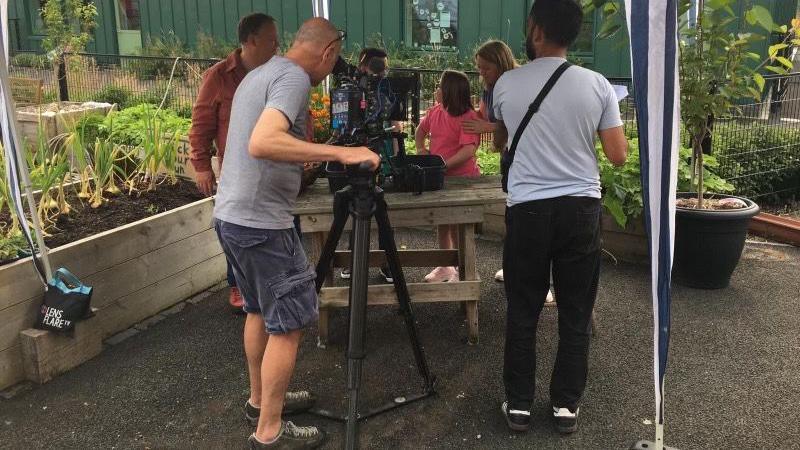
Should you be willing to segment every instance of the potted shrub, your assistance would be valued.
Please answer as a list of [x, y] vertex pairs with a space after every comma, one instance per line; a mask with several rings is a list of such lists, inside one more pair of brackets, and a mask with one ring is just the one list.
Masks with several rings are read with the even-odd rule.
[[[764, 32], [736, 32], [733, 27], [738, 19], [733, 10], [737, 0], [697, 1], [696, 24], [680, 23], [680, 59], [681, 113], [685, 137], [691, 146], [690, 192], [680, 192], [677, 197], [675, 246], [673, 276], [676, 282], [691, 287], [710, 289], [726, 287], [742, 253], [750, 219], [760, 211], [753, 200], [721, 193], [708, 183], [705, 150], [709, 152], [714, 118], [724, 118], [743, 99], [750, 98], [760, 102], [765, 83], [761, 70], [783, 75], [793, 68], [792, 62], [779, 54], [789, 47], [800, 44], [796, 18], [790, 27], [776, 25], [767, 9], [759, 5], [750, 6], [742, 18], [751, 26]], [[623, 10], [617, 0], [587, 0], [587, 10], [602, 8], [605, 20], [599, 37], [611, 35], [619, 29], [619, 16]], [[785, 36], [782, 41], [769, 47], [766, 58], [752, 51], [751, 45], [764, 40], [776, 33]], [[687, 18], [692, 1], [680, 0], [679, 17]]]
[[[762, 68], [782, 75], [792, 68], [792, 62], [778, 55], [780, 51], [798, 43], [796, 28], [775, 25], [767, 9], [757, 5], [747, 10], [743, 18], [752, 26], [760, 28], [766, 33], [731, 33], [730, 26], [736, 18], [731, 8], [734, 0], [719, 0], [710, 2], [698, 1], [697, 24], [693, 27], [683, 27], [680, 37], [680, 45], [682, 120], [692, 148], [694, 191], [678, 193], [676, 213], [676, 232], [673, 276], [676, 282], [690, 287], [712, 289], [727, 287], [741, 256], [751, 218], [759, 212], [759, 206], [750, 199], [715, 193], [706, 186], [703, 167], [705, 143], [711, 137], [714, 119], [727, 115], [741, 99], [748, 98], [760, 101], [766, 80], [760, 73]], [[769, 47], [767, 59], [747, 49], [752, 43], [768, 38], [773, 32], [786, 36], [782, 42]]]
[[[649, 263], [649, 249], [642, 214], [643, 210], [642, 191], [638, 138], [632, 136], [629, 140], [629, 150], [627, 162], [620, 168], [611, 164], [603, 153], [599, 144], [597, 150], [603, 194], [603, 204], [609, 218], [603, 218], [603, 248], [616, 258], [626, 261], [641, 263]], [[704, 167], [704, 180], [706, 188], [716, 193], [728, 193], [733, 191], [734, 187], [716, 173], [719, 163], [714, 156], [707, 156], [703, 159]], [[678, 190], [692, 190], [692, 149], [683, 146], [679, 152], [678, 167]]]

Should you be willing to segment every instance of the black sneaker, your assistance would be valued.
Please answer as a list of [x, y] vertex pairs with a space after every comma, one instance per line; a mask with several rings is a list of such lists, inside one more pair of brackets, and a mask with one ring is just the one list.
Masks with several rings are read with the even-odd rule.
[[340, 278], [343, 279], [350, 279], [351, 277], [351, 273], [350, 269], [346, 268], [344, 269], [342, 269], [340, 273]]
[[[294, 392], [286, 392], [282, 415], [288, 415], [295, 414], [304, 412], [313, 407], [316, 401], [316, 396], [308, 391], [298, 391]], [[260, 414], [260, 408], [251, 405], [248, 399], [245, 406], [245, 417], [248, 423], [253, 427], [257, 426]]]
[[530, 426], [530, 411], [522, 410], [510, 409], [507, 401], [502, 404], [501, 408], [503, 415], [505, 418], [508, 426], [511, 430], [519, 432], [525, 432], [529, 430]]
[[577, 431], [577, 421], [579, 412], [579, 408], [576, 408], [574, 412], [567, 408], [560, 408], [553, 406], [553, 417], [559, 432], [563, 434], [569, 434]]
[[253, 433], [248, 439], [249, 448], [253, 450], [268, 449], [311, 449], [319, 447], [325, 439], [325, 435], [317, 428], [312, 426], [306, 427], [299, 427], [288, 421], [282, 422], [280, 431], [276, 439], [269, 443], [263, 443], [257, 440]]
[[387, 283], [393, 283], [393, 277], [389, 268], [388, 265], [383, 265], [380, 269], [380, 273], [383, 277]]

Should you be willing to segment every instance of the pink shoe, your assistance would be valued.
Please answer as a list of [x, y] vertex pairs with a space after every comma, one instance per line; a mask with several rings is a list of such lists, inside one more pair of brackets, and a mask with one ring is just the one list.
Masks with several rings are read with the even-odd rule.
[[458, 281], [459, 274], [455, 267], [449, 266], [445, 267], [437, 267], [427, 275], [425, 277], [425, 282], [447, 282]]

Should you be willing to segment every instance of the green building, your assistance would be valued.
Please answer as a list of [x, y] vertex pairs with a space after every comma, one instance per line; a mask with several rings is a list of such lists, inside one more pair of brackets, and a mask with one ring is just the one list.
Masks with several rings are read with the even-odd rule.
[[[523, 52], [525, 18], [533, 0], [331, 0], [331, 20], [348, 33], [347, 46], [363, 45], [379, 35], [387, 42], [420, 51], [458, 51], [462, 54], [470, 54], [477, 44], [488, 38], [502, 38], [518, 52]], [[96, 53], [119, 54], [136, 54], [150, 37], [172, 33], [190, 46], [195, 45], [200, 32], [228, 42], [236, 42], [236, 26], [240, 16], [256, 11], [266, 12], [277, 19], [282, 33], [289, 35], [297, 29], [300, 23], [312, 15], [312, 0], [94, 0], [99, 12], [98, 25], [88, 51]], [[572, 52], [586, 64], [610, 77], [629, 77], [629, 58], [624, 32], [611, 39], [599, 40], [594, 37], [599, 27], [599, 14], [585, 18], [584, 32]], [[38, 11], [46, 0], [10, 0], [9, 11], [12, 49], [32, 51], [40, 49], [44, 31]], [[798, 0], [741, 0], [737, 12], [740, 18], [746, 6], [754, 3], [763, 5], [771, 11], [776, 22], [787, 23], [796, 13]]]

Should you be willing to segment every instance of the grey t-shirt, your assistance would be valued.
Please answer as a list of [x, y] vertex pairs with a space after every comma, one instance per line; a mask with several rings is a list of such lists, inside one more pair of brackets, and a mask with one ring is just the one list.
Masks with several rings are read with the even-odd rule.
[[[601, 197], [599, 170], [595, 149], [596, 131], [622, 126], [618, 102], [612, 86], [602, 75], [584, 68], [573, 66], [564, 73], [547, 96], [521, 136], [509, 175], [507, 204], [511, 206], [524, 202], [566, 196]], [[526, 111], [556, 68], [564, 62], [564, 58], [544, 57], [535, 60], [519, 68], [504, 73], [496, 83], [493, 94], [495, 116], [504, 123], [508, 131], [509, 145]]]
[[305, 139], [310, 81], [304, 70], [288, 59], [280, 56], [274, 56], [265, 64], [251, 71], [243, 80], [234, 94], [224, 162], [216, 197], [214, 216], [220, 220], [242, 226], [265, 229], [287, 229], [293, 226], [292, 212], [301, 184], [302, 164], [271, 161], [252, 157], [248, 150], [251, 134], [264, 109], [271, 108], [281, 111], [291, 124], [290, 133], [298, 139]]

